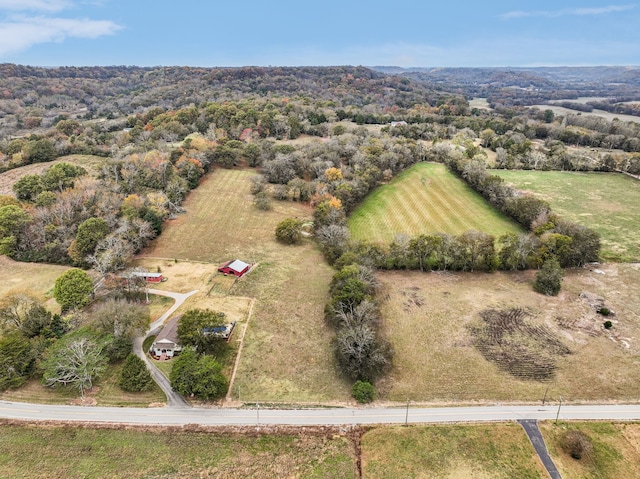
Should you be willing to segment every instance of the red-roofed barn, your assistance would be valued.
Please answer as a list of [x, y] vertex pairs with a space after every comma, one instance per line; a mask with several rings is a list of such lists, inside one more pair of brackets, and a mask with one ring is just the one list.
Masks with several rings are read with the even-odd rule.
[[240, 260], [234, 260], [226, 263], [222, 265], [218, 268], [218, 271], [226, 275], [232, 274], [238, 277], [242, 276], [249, 271], [250, 265]]

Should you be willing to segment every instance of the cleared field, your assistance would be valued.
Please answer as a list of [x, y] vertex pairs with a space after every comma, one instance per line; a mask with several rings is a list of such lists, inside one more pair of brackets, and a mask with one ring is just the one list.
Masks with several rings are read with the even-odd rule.
[[[556, 425], [551, 422], [542, 422], [540, 427], [551, 456], [564, 479], [602, 479], [633, 478], [640, 477], [640, 423], [617, 423], [595, 422], [584, 423], [574, 422], [561, 422]], [[562, 447], [563, 437], [568, 431], [579, 431], [586, 435], [590, 450], [578, 460], [570, 456]]]
[[16, 477], [42, 478], [61, 477], [94, 479], [105, 478], [250, 478], [328, 478], [347, 479], [357, 477], [353, 445], [344, 437], [293, 433], [252, 435], [210, 432], [191, 432], [177, 428], [134, 430], [95, 429], [68, 427], [43, 427], [2, 425], [0, 429], [0, 477]]
[[[199, 293], [185, 303], [182, 309], [195, 307], [201, 299], [205, 305], [212, 298], [225, 296], [228, 285], [221, 283], [227, 278], [214, 276], [217, 266], [224, 261], [236, 258], [259, 264], [233, 287], [227, 300], [256, 298], [232, 394], [235, 401], [317, 402], [345, 401], [350, 398], [350, 385], [337, 374], [332, 351], [333, 332], [325, 323], [323, 313], [332, 272], [311, 240], [299, 246], [285, 246], [275, 242], [274, 233], [277, 223], [287, 217], [305, 218], [312, 215], [308, 206], [289, 202], [274, 202], [274, 210], [266, 212], [258, 210], [253, 206], [249, 190], [251, 177], [256, 172], [248, 170], [216, 170], [198, 189], [191, 193], [185, 205], [187, 213], [167, 225], [162, 235], [138, 260], [152, 271], [159, 266], [169, 279], [158, 288], [182, 292], [200, 289]], [[210, 297], [204, 296], [218, 280], [221, 286], [213, 288]]]
[[0, 298], [19, 293], [27, 293], [42, 301], [47, 301], [46, 305], [49, 310], [59, 313], [60, 308], [56, 301], [51, 297], [52, 292], [56, 279], [66, 271], [70, 267], [46, 264], [18, 262], [0, 254], [0, 271], [2, 271], [3, 281], [0, 282]]
[[531, 479], [548, 477], [523, 429], [518, 424], [501, 424], [497, 425], [402, 427], [375, 429], [365, 434], [361, 440], [363, 477], [370, 479], [423, 478], [441, 478], [462, 479], [471, 478], [488, 479], [510, 478]]
[[474, 108], [489, 110], [491, 110], [492, 109], [489, 104], [486, 98], [484, 98], [476, 97], [469, 101], [469, 107], [473, 109]]
[[[557, 115], [565, 115], [569, 114], [578, 115], [591, 115], [600, 117], [610, 121], [617, 119], [623, 121], [631, 121], [640, 123], [640, 117], [630, 115], [613, 113], [603, 110], [595, 109], [591, 112], [583, 112], [555, 105], [532, 105], [532, 108], [538, 108], [543, 111], [548, 109], [553, 111]], [[586, 101], [569, 100], [578, 103], [586, 103]], [[596, 98], [590, 98], [587, 100], [596, 100]]]
[[350, 382], [339, 375], [332, 345], [334, 333], [326, 324], [323, 311], [327, 298], [327, 291], [333, 272], [313, 245], [287, 248], [291, 253], [262, 265], [234, 289], [234, 293], [258, 298], [255, 304], [252, 319], [248, 330], [232, 396], [242, 401], [262, 400], [280, 402], [329, 402], [350, 400]]
[[518, 189], [532, 192], [541, 198], [549, 202], [554, 212], [563, 217], [594, 229], [599, 232], [602, 238], [602, 259], [609, 261], [640, 261], [640, 241], [637, 234], [640, 229], [640, 181], [625, 175], [615, 173], [577, 172], [565, 172], [549, 171], [545, 172], [514, 170], [492, 170], [498, 175]]
[[[394, 368], [378, 385], [381, 400], [449, 403], [454, 402], [541, 401], [547, 391], [547, 399], [556, 401], [560, 395], [566, 401], [595, 400], [636, 401], [640, 394], [640, 371], [637, 366], [640, 355], [640, 311], [637, 293], [640, 283], [640, 265], [611, 264], [600, 266], [599, 270], [576, 269], [568, 271], [559, 297], [543, 296], [532, 291], [534, 272], [484, 274], [395, 272], [380, 273], [384, 333], [395, 349]], [[504, 343], [510, 348], [491, 355], [482, 355], [469, 325], [478, 325], [483, 311], [522, 308], [527, 312], [526, 323], [516, 331], [498, 331], [499, 335], [508, 334]], [[555, 373], [545, 380], [536, 379], [540, 356], [553, 362]], [[596, 313], [599, 298], [616, 315], [605, 318]], [[521, 357], [520, 364], [503, 363], [510, 357]], [[568, 354], [556, 354], [559, 343], [568, 349]], [[605, 319], [613, 321], [612, 330], [603, 329]], [[531, 367], [527, 370], [527, 358], [532, 356]], [[542, 348], [541, 354], [535, 355], [536, 348]]]
[[506, 218], [463, 182], [448, 171], [444, 165], [432, 163], [419, 163], [398, 176], [387, 185], [380, 187], [367, 196], [364, 201], [349, 218], [348, 225], [354, 239], [391, 242], [397, 234], [406, 234], [411, 236], [436, 233], [461, 234], [470, 230], [478, 230], [497, 236], [510, 232], [521, 232], [520, 226]]
[[27, 175], [39, 174], [53, 165], [64, 162], [84, 167], [90, 174], [97, 172], [99, 165], [105, 160], [102, 157], [89, 155], [69, 155], [57, 159], [51, 162], [39, 163], [28, 165], [10, 170], [0, 174], [0, 195], [13, 195], [12, 185], [19, 180], [22, 176]]
[[237, 257], [249, 262], [261, 261], [280, 246], [275, 240], [274, 235], [275, 228], [279, 221], [288, 217], [306, 218], [312, 216], [312, 211], [308, 206], [292, 202], [273, 202], [273, 209], [269, 211], [261, 211], [253, 206], [253, 197], [250, 193], [250, 178], [256, 175], [255, 170], [233, 169], [235, 170], [219, 169], [208, 175], [196, 190], [192, 191], [183, 204], [188, 213], [179, 216], [166, 225], [161, 236], [148, 248], [139, 257], [151, 256], [171, 259], [203, 261], [217, 264]]

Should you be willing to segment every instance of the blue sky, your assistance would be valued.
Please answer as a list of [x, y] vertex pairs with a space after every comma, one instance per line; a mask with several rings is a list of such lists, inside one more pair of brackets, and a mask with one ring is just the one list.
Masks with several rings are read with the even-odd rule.
[[386, 65], [431, 67], [480, 66], [640, 65], [640, 42], [637, 38], [640, 21], [640, 5], [633, 3], [612, 3], [593, 1], [563, 1], [510, 2], [502, 1], [464, 2], [453, 0], [443, 2], [378, 0], [325, 0], [314, 2], [282, 0], [240, 1], [196, 0], [0, 0], [0, 62], [45, 66], [122, 65], [240, 66], [245, 65]]

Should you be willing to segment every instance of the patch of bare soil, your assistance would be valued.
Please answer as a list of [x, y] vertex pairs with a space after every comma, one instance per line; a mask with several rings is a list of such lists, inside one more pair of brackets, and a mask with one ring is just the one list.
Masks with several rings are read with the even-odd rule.
[[558, 337], [547, 327], [533, 322], [531, 313], [521, 308], [500, 309], [502, 310], [491, 309], [480, 312], [480, 321], [471, 323], [468, 327], [473, 339], [473, 344], [487, 360], [494, 362], [502, 369], [520, 379], [547, 380], [553, 377], [557, 368], [557, 358], [571, 353], [570, 349], [562, 343]]

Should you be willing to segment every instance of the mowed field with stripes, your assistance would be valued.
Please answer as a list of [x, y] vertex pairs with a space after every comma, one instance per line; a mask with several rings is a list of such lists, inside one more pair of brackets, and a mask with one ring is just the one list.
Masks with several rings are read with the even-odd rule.
[[458, 235], [470, 230], [482, 231], [497, 237], [506, 233], [523, 231], [518, 225], [504, 216], [461, 180], [448, 171], [444, 165], [433, 163], [419, 163], [396, 177], [392, 182], [373, 191], [353, 213], [349, 218], [348, 225], [353, 239], [390, 242], [399, 234], [414, 236], [422, 234], [444, 233]]

